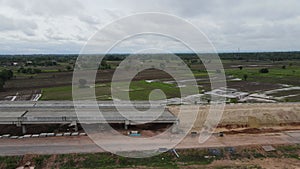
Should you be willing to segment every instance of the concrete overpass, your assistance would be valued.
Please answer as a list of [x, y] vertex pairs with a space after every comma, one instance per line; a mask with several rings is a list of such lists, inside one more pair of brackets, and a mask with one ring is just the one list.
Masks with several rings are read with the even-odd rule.
[[[132, 125], [142, 123], [145, 121], [151, 121], [151, 123], [169, 124], [178, 123], [177, 117], [174, 116], [168, 109], [164, 109], [163, 113], [159, 117], [152, 121], [151, 119], [156, 118], [151, 114], [139, 114], [132, 116], [131, 114], [130, 121], [117, 111], [112, 102], [98, 102], [98, 106], [96, 107], [89, 102], [79, 103], [81, 104], [76, 104], [76, 108], [83, 109], [87, 112], [93, 112], [86, 115], [82, 115], [78, 116], [75, 111], [74, 105], [72, 101], [40, 101], [36, 102], [20, 101], [12, 102], [6, 101], [2, 101], [0, 104], [0, 124], [14, 124], [22, 128], [23, 133], [26, 133], [26, 125], [31, 124], [72, 124], [76, 126], [79, 123], [84, 123], [91, 124], [95, 123], [99, 124], [103, 123], [118, 124], [124, 124], [126, 129], [128, 125]], [[143, 111], [148, 109], [149, 104], [142, 102], [135, 102], [134, 105], [138, 110]], [[124, 102], [117, 104], [124, 112], [129, 114], [128, 103]], [[153, 111], [161, 109], [163, 105], [156, 103], [154, 107]], [[99, 117], [95, 114], [93, 117], [93, 113], [98, 113], [99, 108], [104, 117]]]

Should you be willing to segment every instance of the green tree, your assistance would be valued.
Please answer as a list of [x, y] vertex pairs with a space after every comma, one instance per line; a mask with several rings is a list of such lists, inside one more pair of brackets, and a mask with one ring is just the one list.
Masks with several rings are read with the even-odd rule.
[[0, 77], [5, 81], [11, 79], [13, 76], [13, 72], [11, 70], [7, 70], [6, 69], [2, 70], [2, 72], [0, 73]]
[[246, 82], [248, 78], [248, 75], [246, 74], [244, 74], [243, 77]]
[[262, 73], [269, 73], [269, 70], [266, 68], [262, 68], [264, 69], [260, 69], [259, 72]]
[[41, 73], [43, 71], [40, 69], [33, 69], [33, 72], [37, 74]]
[[106, 62], [108, 61], [104, 60], [103, 60], [100, 65], [98, 69], [100, 70], [101, 69], [102, 70], [111, 69], [111, 65]]
[[73, 69], [72, 68], [69, 64], [67, 67], [66, 65], [66, 69], [69, 71]]
[[5, 82], [13, 77], [13, 73], [12, 70], [7, 70], [5, 69], [1, 71], [0, 74], [0, 90], [3, 90], [5, 83]]
[[0, 76], [0, 90], [3, 90], [5, 82]]

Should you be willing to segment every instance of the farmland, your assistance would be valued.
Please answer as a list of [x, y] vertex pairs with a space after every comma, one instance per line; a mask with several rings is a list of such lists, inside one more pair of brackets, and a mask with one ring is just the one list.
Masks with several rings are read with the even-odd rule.
[[[179, 89], [174, 85], [172, 84], [167, 84], [159, 82], [154, 82], [148, 83], [145, 81], [135, 81], [131, 83], [130, 88], [129, 95], [132, 101], [133, 100], [148, 100], [149, 95], [151, 91], [155, 89], [159, 89], [161, 90], [166, 94], [167, 98], [180, 97]], [[42, 100], [72, 100], [72, 86], [63, 86], [61, 87], [45, 88], [42, 93], [43, 95], [41, 99]], [[103, 83], [95, 85], [95, 91], [97, 99], [98, 100], [110, 100], [112, 99], [111, 94], [111, 84], [109, 83]], [[124, 99], [124, 94], [128, 91], [118, 91], [118, 96], [120, 96], [121, 97], [117, 99]], [[155, 100], [164, 99], [162, 98], [152, 98]]]
[[[189, 109], [194, 110], [200, 105], [197, 118], [186, 138], [187, 142], [180, 143], [184, 148], [193, 147], [194, 149], [178, 149], [179, 159], [170, 151], [146, 160], [136, 159], [129, 159], [108, 153], [71, 154], [51, 155], [26, 155], [0, 158], [0, 168], [13, 168], [23, 165], [28, 161], [38, 168], [92, 168], [106, 166], [113, 168], [237, 168], [268, 168], [268, 163], [273, 163], [281, 167], [296, 167], [299, 163], [299, 144], [277, 145], [283, 143], [282, 139], [290, 138], [295, 139], [292, 131], [299, 131], [299, 122], [298, 103], [279, 103], [283, 102], [300, 102], [300, 96], [300, 62], [299, 58], [290, 57], [283, 59], [276, 55], [263, 57], [258, 60], [244, 59], [241, 53], [238, 58], [226, 54], [221, 56], [226, 78], [227, 88], [236, 93], [246, 93], [246, 96], [239, 100], [227, 101], [227, 103], [246, 103], [244, 104], [227, 104], [220, 122], [213, 133], [212, 144], [219, 143], [224, 146], [224, 141], [229, 140], [228, 144], [234, 147], [196, 149], [199, 145], [189, 141], [196, 141], [191, 132], [198, 133], [202, 129], [210, 108], [207, 99], [200, 103], [198, 96], [194, 96], [190, 89], [189, 79], [182, 79], [176, 82], [171, 76], [162, 70], [151, 68], [138, 73], [132, 80], [128, 89], [123, 81], [114, 82], [118, 87], [113, 88], [111, 81], [116, 69], [124, 58], [105, 60], [100, 66], [96, 76], [96, 84], [87, 86], [90, 89], [95, 89], [96, 99], [100, 101], [112, 100], [111, 90], [115, 91], [118, 95], [116, 99], [124, 100], [127, 93], [129, 93], [130, 100], [138, 101], [151, 99], [156, 100], [164, 99], [164, 95], [156, 95], [153, 91], [161, 90], [167, 98], [175, 103], [168, 106], [168, 110], [176, 116], [178, 115], [182, 98], [184, 104], [190, 104]], [[4, 88], [0, 93], [0, 99], [13, 101], [30, 100], [38, 99], [43, 101], [66, 100], [72, 100], [72, 77], [76, 56], [58, 56], [46, 58], [29, 57], [25, 60], [19, 60], [11, 56], [9, 61], [2, 58], [0, 71], [9, 70], [13, 71], [13, 77], [5, 82]], [[212, 91], [208, 74], [203, 63], [195, 57], [183, 55], [183, 59], [195, 76], [200, 97], [207, 97], [207, 93]], [[69, 125], [27, 125], [28, 131], [54, 132], [58, 131], [63, 132], [73, 130]], [[141, 131], [142, 137], [149, 137], [165, 130], [165, 126], [155, 125], [136, 126], [132, 125], [129, 129]], [[275, 143], [276, 152], [265, 152], [259, 144], [265, 143], [269, 136]], [[253, 146], [233, 146], [241, 144], [241, 140], [252, 137], [256, 134], [261, 137]], [[14, 125], [3, 125], [1, 132], [16, 134], [21, 132], [20, 128]], [[23, 141], [18, 139], [13, 141], [5, 140], [1, 141], [5, 148], [5, 142], [13, 144]], [[122, 126], [114, 126], [119, 132], [128, 133]], [[73, 141], [77, 139], [83, 142], [88, 138], [74, 138], [62, 138]], [[209, 70], [209, 74], [218, 74], [224, 70]], [[180, 96], [181, 89], [187, 91], [186, 95]], [[18, 62], [19, 65], [8, 65], [12, 61]], [[217, 133], [223, 133], [226, 137], [218, 137]], [[46, 140], [60, 140], [60, 138], [46, 138]], [[180, 65], [172, 65], [173, 69], [177, 70]], [[145, 61], [153, 64], [155, 61]], [[32, 142], [31, 138], [25, 141]], [[258, 104], [252, 104], [252, 102], [259, 102]], [[266, 104], [260, 102], [273, 102]], [[29, 146], [24, 148], [33, 148]], [[82, 132], [82, 128], [78, 129]]]
[[[29, 98], [35, 93], [42, 92], [41, 100], [71, 100], [72, 71], [76, 60], [76, 56], [49, 56], [45, 57], [29, 56], [25, 59], [17, 56], [8, 56], [0, 59], [2, 66], [0, 66], [0, 70], [8, 69], [14, 71], [14, 78], [5, 82], [4, 88], [0, 93], [1, 100], [8, 100], [17, 94], [25, 98]], [[260, 53], [255, 55], [251, 54], [239, 54], [238, 58], [233, 54], [220, 54], [227, 79], [227, 87], [235, 89], [242, 92], [247, 92], [251, 94], [259, 94], [273, 90], [290, 87], [295, 87], [300, 86], [299, 82], [300, 70], [300, 61], [297, 59], [298, 53]], [[160, 89], [165, 92], [167, 98], [174, 98], [179, 97], [179, 91], [181, 88], [177, 85], [186, 86], [185, 84], [178, 84], [174, 83], [170, 84], [165, 83], [173, 80], [170, 75], [160, 70], [154, 69], [149, 69], [139, 73], [132, 81], [130, 91], [130, 98], [133, 100], [148, 100], [148, 96], [153, 89]], [[109, 56], [101, 65], [97, 74], [95, 89], [98, 100], [111, 100], [110, 87], [110, 83], [115, 70], [122, 61], [126, 55]], [[206, 92], [210, 90], [210, 82], [207, 72], [203, 63], [193, 55], [180, 55], [183, 60], [191, 69], [197, 81], [200, 93]], [[291, 91], [288, 90], [265, 94], [272, 97], [279, 102], [295, 102], [300, 101], [300, 92], [297, 88]], [[24, 72], [29, 69], [34, 70], [36, 69], [41, 71], [40, 73]], [[261, 69], [267, 69], [268, 73], [260, 73]], [[121, 99], [124, 91], [118, 91]], [[15, 62], [19, 65], [10, 65], [11, 62]], [[146, 80], [153, 80], [153, 83], [147, 83]], [[17, 100], [23, 98], [17, 96]], [[162, 98], [152, 98], [157, 100]], [[260, 60], [251, 60], [251, 58], [256, 59]], [[176, 64], [172, 67], [176, 68]]]

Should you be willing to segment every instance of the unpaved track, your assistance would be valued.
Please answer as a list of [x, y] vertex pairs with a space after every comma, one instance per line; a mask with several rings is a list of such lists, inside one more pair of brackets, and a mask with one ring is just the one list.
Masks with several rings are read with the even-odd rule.
[[[105, 151], [93, 143], [93, 141], [86, 136], [80, 136], [76, 137], [61, 137], [39, 138], [21, 139], [17, 140], [7, 139], [0, 139], [0, 155], [13, 155], [36, 154], [56, 154], [79, 153], [88, 153], [101, 152]], [[279, 133], [251, 134], [226, 135], [223, 137], [219, 137], [214, 135], [208, 140], [203, 144], [198, 144], [198, 137], [194, 137], [189, 135], [175, 148], [181, 149], [188, 148], [197, 148], [218, 147], [258, 145], [265, 145], [288, 144], [300, 144], [300, 130], [296, 131], [292, 131]], [[105, 143], [110, 144], [110, 146], [114, 146], [114, 144], [121, 144], [125, 147], [130, 147], [130, 143], [124, 143], [120, 141], [116, 140], [112, 141], [112, 137], [106, 134], [101, 141]], [[142, 146], [147, 147], [149, 143], [145, 142]], [[159, 145], [159, 142], [156, 144]]]

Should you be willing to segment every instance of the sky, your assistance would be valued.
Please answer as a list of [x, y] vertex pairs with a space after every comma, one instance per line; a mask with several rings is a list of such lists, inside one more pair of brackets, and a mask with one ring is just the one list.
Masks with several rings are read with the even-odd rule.
[[[187, 1], [175, 0], [80, 0], [0, 0], [0, 54], [77, 54], [97, 32], [102, 30], [105, 26], [123, 17], [148, 12], [155, 12], [164, 13], [182, 18], [193, 25], [204, 33], [218, 52], [236, 52], [238, 48], [242, 51], [300, 51], [300, 0], [294, 0], [203, 0], [191, 0]], [[184, 48], [172, 40], [166, 38], [151, 36], [145, 36], [129, 40], [123, 43], [115, 52], [125, 53], [138, 50], [148, 45], [152, 47], [170, 47], [170, 52], [186, 52]], [[180, 29], [180, 25], [175, 25], [171, 22], [154, 22], [149, 24], [147, 20], [139, 20], [140, 26], [146, 25], [154, 28], [168, 26], [174, 29]], [[106, 32], [103, 43], [111, 38], [115, 34], [117, 30], [113, 28], [112, 32]], [[189, 35], [185, 33], [187, 37], [193, 38], [194, 35]], [[136, 25], [130, 29], [137, 29]], [[124, 30], [120, 27], [119, 32]], [[134, 25], [137, 23], [130, 23]]]

